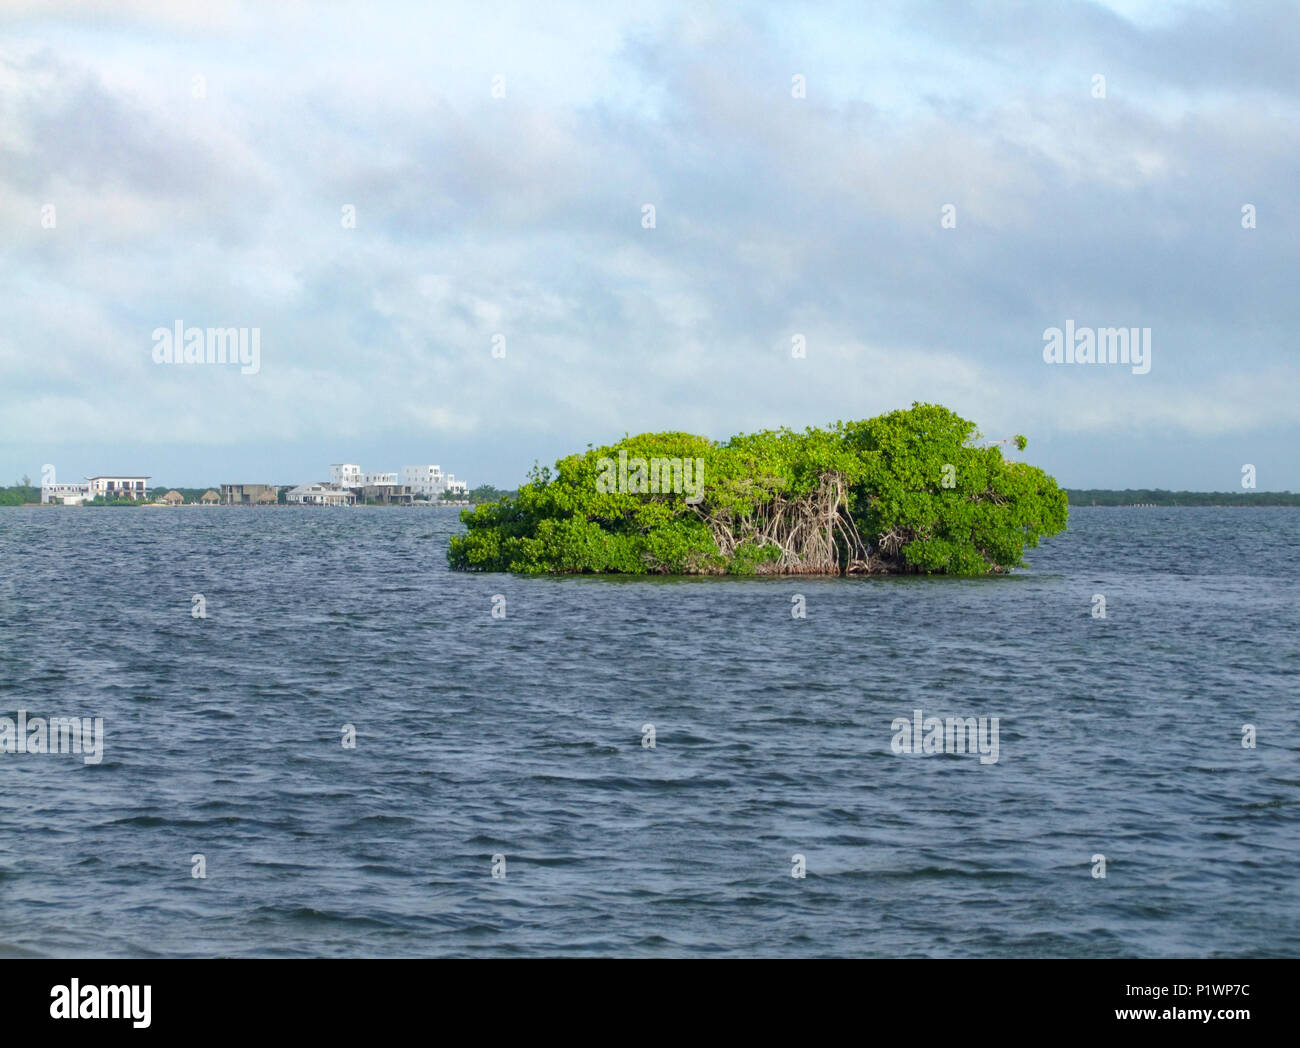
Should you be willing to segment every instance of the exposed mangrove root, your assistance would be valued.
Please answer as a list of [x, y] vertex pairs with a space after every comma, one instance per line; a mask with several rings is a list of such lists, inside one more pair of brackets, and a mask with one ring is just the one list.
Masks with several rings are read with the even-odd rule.
[[724, 557], [731, 558], [742, 545], [774, 550], [772, 558], [756, 564], [756, 574], [805, 575], [864, 575], [895, 570], [901, 539], [874, 559], [849, 510], [847, 480], [840, 472], [827, 472], [811, 492], [793, 499], [779, 493], [756, 507], [753, 513], [737, 517], [728, 509], [711, 514], [697, 509]]

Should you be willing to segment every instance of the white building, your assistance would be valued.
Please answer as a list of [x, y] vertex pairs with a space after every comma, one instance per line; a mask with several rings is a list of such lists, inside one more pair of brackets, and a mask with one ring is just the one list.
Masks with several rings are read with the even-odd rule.
[[118, 475], [87, 477], [90, 498], [101, 497], [112, 499], [128, 498], [134, 500], [145, 500], [147, 493], [147, 484], [148, 476], [133, 475], [129, 476]]
[[402, 471], [402, 483], [410, 487], [413, 493], [432, 499], [439, 499], [446, 490], [464, 494], [467, 490], [467, 485], [463, 482], [456, 481], [453, 474], [444, 474], [438, 465], [421, 465], [419, 466], [403, 466]]
[[363, 472], [359, 464], [331, 464], [330, 469], [330, 483], [335, 487], [359, 491], [364, 488], [392, 488], [394, 496], [408, 493], [417, 497], [437, 501], [446, 491], [461, 495], [467, 494], [468, 487], [465, 482], [456, 480], [453, 474], [442, 472], [440, 465], [403, 466], [400, 472]]
[[330, 481], [333, 486], [346, 488], [363, 486], [362, 475], [360, 466], [356, 464], [331, 464], [330, 469]]
[[427, 497], [443, 491], [444, 479], [440, 467], [436, 465], [424, 465], [422, 466], [403, 466], [401, 472], [403, 484], [410, 486], [414, 493]]
[[51, 502], [62, 503], [66, 505], [79, 505], [83, 500], [91, 497], [89, 484], [43, 484], [41, 491], [41, 504], [47, 504]]
[[350, 490], [334, 485], [314, 483], [296, 486], [287, 492], [286, 501], [291, 504], [342, 506], [355, 504], [357, 496]]
[[359, 488], [369, 486], [398, 485], [399, 481], [397, 472], [363, 472], [359, 464], [331, 464], [330, 469], [330, 481], [333, 486], [347, 488]]

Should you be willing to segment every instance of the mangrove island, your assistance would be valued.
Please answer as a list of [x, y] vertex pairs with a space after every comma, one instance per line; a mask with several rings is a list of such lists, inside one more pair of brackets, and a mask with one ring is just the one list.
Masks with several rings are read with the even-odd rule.
[[1004, 457], [1002, 446], [1026, 447], [1024, 436], [986, 443], [973, 424], [940, 405], [914, 403], [910, 409], [800, 432], [784, 429], [737, 435], [724, 443], [681, 432], [643, 434], [561, 459], [553, 469], [537, 466], [515, 496], [461, 512], [468, 531], [450, 539], [448, 561], [455, 570], [545, 573], [832, 575], [940, 574], [970, 576], [1007, 572], [1023, 564], [1023, 550], [1066, 528], [1067, 494], [1043, 470]]

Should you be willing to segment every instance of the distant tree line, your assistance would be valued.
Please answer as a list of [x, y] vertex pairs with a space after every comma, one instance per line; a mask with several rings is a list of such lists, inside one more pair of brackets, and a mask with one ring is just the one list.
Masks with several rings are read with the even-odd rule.
[[1160, 489], [1065, 489], [1071, 506], [1122, 506], [1145, 505], [1170, 506], [1300, 506], [1300, 495], [1288, 491], [1278, 492], [1245, 491], [1235, 492], [1210, 492], [1172, 491]]
[[20, 479], [15, 481], [13, 485], [6, 487], [0, 487], [0, 506], [17, 506], [25, 503], [40, 502], [41, 487], [32, 484], [29, 476], [25, 475]]
[[[1172, 491], [1161, 489], [1065, 489], [1071, 506], [1125, 506], [1144, 505], [1167, 506], [1300, 506], [1300, 493], [1248, 491], [1236, 492], [1212, 492]], [[16, 506], [40, 502], [41, 488], [30, 483], [30, 477], [24, 477], [9, 486], [0, 486], [0, 506]], [[518, 497], [518, 491], [501, 489], [485, 484], [469, 490], [463, 498], [473, 504], [487, 504]], [[182, 488], [173, 489], [160, 485], [150, 489], [151, 497], [157, 497], [169, 490], [176, 490], [189, 502], [197, 502], [205, 492], [216, 487]], [[130, 500], [112, 500], [113, 504], [132, 504]], [[285, 490], [281, 489], [278, 501], [284, 502]], [[92, 504], [106, 504], [104, 500], [98, 499]], [[455, 497], [449, 493], [446, 498]]]
[[[41, 487], [30, 483], [30, 478], [25, 477], [10, 486], [0, 486], [0, 506], [19, 506], [24, 504], [39, 503], [41, 499]], [[474, 504], [492, 503], [517, 496], [517, 490], [500, 489], [488, 484], [484, 484], [469, 490], [466, 494], [445, 491], [440, 498], [446, 501], [464, 500]], [[219, 490], [219, 485], [200, 487], [172, 487], [161, 483], [149, 487], [149, 500], [156, 500], [171, 490], [177, 491], [187, 503], [197, 503], [208, 490]], [[106, 499], [102, 497], [87, 501], [84, 505], [139, 505], [129, 498], [116, 498]], [[288, 487], [280, 486], [276, 500], [283, 505], [286, 501]]]
[[443, 498], [449, 500], [460, 498], [475, 504], [481, 504], [494, 503], [500, 501], [504, 498], [513, 498], [518, 495], [518, 491], [500, 489], [488, 484], [484, 484], [471, 489], [463, 496], [458, 496], [450, 492], [444, 493]]

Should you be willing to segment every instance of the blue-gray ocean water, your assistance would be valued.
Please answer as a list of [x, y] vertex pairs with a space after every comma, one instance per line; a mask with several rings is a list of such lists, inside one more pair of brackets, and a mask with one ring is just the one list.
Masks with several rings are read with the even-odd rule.
[[[1029, 553], [1031, 568], [1006, 579], [528, 579], [447, 571], [447, 537], [461, 526], [453, 509], [286, 509], [0, 509], [0, 715], [103, 717], [105, 754], [97, 766], [76, 755], [0, 754], [0, 953], [51, 955], [640, 955], [1171, 956], [1300, 955], [1300, 511], [1293, 509], [1073, 509], [1068, 531]], [[999, 717], [998, 762], [967, 754], [895, 755], [892, 721], [922, 716]], [[792, 618], [792, 595], [806, 597], [807, 619]], [[344, 724], [355, 725], [356, 749], [342, 746]], [[1256, 747], [1242, 747], [1243, 725], [1255, 726]]]

